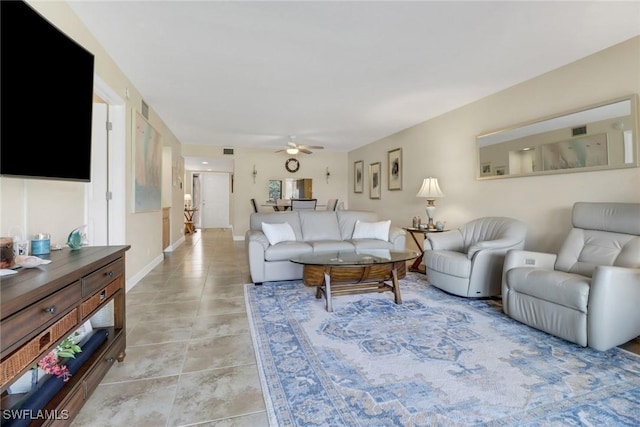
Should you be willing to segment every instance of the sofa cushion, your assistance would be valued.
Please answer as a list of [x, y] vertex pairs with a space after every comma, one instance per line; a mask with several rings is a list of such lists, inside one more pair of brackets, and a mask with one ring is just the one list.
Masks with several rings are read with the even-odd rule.
[[344, 210], [334, 211], [337, 215], [341, 238], [341, 240], [347, 240], [352, 238], [353, 232], [355, 227], [356, 221], [374, 222], [378, 221], [378, 215], [374, 212], [366, 211]]
[[355, 248], [353, 244], [347, 241], [337, 240], [320, 240], [307, 243], [313, 248], [313, 252], [341, 251], [353, 251]]
[[286, 261], [297, 256], [314, 252], [313, 249], [309, 244], [302, 242], [281, 242], [275, 245], [269, 246], [264, 253], [264, 259], [267, 261]]
[[375, 222], [366, 222], [358, 220], [357, 219], [352, 236], [352, 239], [374, 239], [388, 241], [389, 239], [389, 229], [391, 224], [390, 220]]
[[264, 212], [256, 213], [252, 213], [250, 217], [250, 229], [262, 231], [261, 223], [288, 223], [293, 229], [296, 236], [296, 240], [302, 241], [302, 234], [300, 226], [300, 221], [298, 216], [298, 212], [286, 211], [288, 212], [272, 212], [268, 213]]
[[577, 310], [586, 313], [588, 304], [590, 285], [591, 279], [581, 275], [551, 270], [547, 270], [530, 267], [516, 267], [507, 271], [506, 276], [506, 280], [511, 290], [517, 292]]
[[262, 222], [262, 229], [270, 244], [275, 245], [278, 243], [286, 241], [296, 241], [296, 237], [292, 227], [286, 222], [281, 224], [273, 223], [272, 224]]
[[324, 240], [334, 240], [338, 241], [342, 240], [338, 223], [337, 217], [334, 211], [324, 211], [300, 210], [298, 212], [300, 220], [303, 241], [308, 242]]
[[350, 239], [349, 241], [357, 251], [361, 250], [374, 249], [383, 249], [394, 250], [394, 246], [393, 243], [387, 241], [383, 241], [376, 239]]

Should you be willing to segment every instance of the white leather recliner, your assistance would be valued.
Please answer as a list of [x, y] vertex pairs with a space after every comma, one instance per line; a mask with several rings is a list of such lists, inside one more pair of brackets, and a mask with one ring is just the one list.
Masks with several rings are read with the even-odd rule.
[[487, 217], [474, 220], [457, 229], [440, 233], [427, 233], [424, 245], [425, 250], [423, 259], [429, 283], [447, 292], [464, 297], [484, 297], [500, 295], [503, 264], [505, 253], [511, 249], [523, 249], [527, 232], [525, 224], [515, 219], [504, 217]]
[[581, 203], [574, 204], [572, 215], [573, 227], [557, 255], [524, 251], [510, 251], [505, 258], [502, 289], [503, 311], [512, 318], [533, 327], [583, 346], [587, 346], [603, 351], [626, 342], [640, 335], [640, 204], [626, 203]]

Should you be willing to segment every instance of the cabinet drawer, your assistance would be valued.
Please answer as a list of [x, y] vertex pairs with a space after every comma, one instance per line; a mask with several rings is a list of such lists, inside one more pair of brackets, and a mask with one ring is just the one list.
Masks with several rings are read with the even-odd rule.
[[72, 418], [77, 415], [84, 404], [85, 401], [84, 388], [80, 385], [74, 389], [62, 405], [54, 410], [52, 420], [49, 424], [46, 424], [47, 427], [53, 427], [68, 426], [70, 423]]
[[96, 361], [93, 367], [84, 380], [85, 390], [85, 398], [88, 399], [108, 371], [116, 361], [120, 353], [124, 351], [124, 342], [121, 334], [113, 343], [112, 341], [110, 348], [101, 356], [100, 360]]
[[54, 294], [24, 309], [10, 317], [2, 321], [2, 332], [0, 340], [3, 354], [8, 350], [11, 351], [13, 346], [20, 340], [26, 337], [28, 338], [35, 330], [43, 326], [50, 324], [71, 308], [77, 305], [81, 299], [81, 283], [77, 281]]
[[125, 266], [123, 258], [121, 258], [107, 265], [82, 279], [82, 297], [86, 297], [91, 295], [97, 291], [103, 288], [116, 278], [123, 275]]
[[78, 309], [74, 308], [71, 312], [64, 316], [50, 327], [29, 341], [17, 350], [2, 360], [0, 364], [0, 386], [4, 386], [17, 376], [21, 371], [29, 366], [34, 364], [40, 354], [58, 340], [71, 334], [72, 331], [78, 327]]
[[122, 275], [117, 280], [113, 281], [108, 285], [102, 289], [93, 296], [88, 299], [81, 304], [81, 318], [84, 319], [91, 313], [107, 302], [111, 296], [115, 294], [122, 286]]

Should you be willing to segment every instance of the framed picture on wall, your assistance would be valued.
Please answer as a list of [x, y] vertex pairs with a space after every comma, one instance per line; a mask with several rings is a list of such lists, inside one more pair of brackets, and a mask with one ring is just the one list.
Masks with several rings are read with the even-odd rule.
[[370, 187], [370, 199], [381, 199], [381, 162], [377, 162], [370, 165], [369, 169]]
[[388, 151], [388, 190], [402, 190], [402, 149], [398, 148], [394, 150]]
[[161, 208], [161, 169], [162, 151], [161, 136], [138, 111], [132, 109], [133, 119], [133, 127], [132, 125], [134, 151], [133, 155], [134, 197], [134, 212], [142, 212], [159, 211]]
[[354, 193], [363, 193], [363, 184], [364, 178], [363, 173], [364, 169], [364, 165], [363, 161], [355, 161], [354, 164]]

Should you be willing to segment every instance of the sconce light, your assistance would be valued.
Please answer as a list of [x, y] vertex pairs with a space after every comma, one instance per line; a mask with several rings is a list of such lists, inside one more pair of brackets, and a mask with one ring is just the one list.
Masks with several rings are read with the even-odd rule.
[[256, 177], [258, 173], [256, 169], [255, 164], [253, 166], [252, 176], [253, 178], [253, 183], [257, 182], [256, 181]]
[[192, 198], [190, 194], [187, 193], [185, 194], [184, 195], [185, 209], [189, 209], [191, 206], [191, 204]]
[[328, 166], [326, 169], [326, 173], [325, 178], [326, 176], [326, 181], [327, 183], [329, 182], [330, 174]]
[[424, 178], [422, 186], [419, 191], [416, 195], [416, 197], [423, 197], [427, 199], [426, 211], [428, 218], [428, 229], [432, 230], [436, 228], [433, 222], [433, 219], [435, 211], [435, 198], [445, 197], [439, 186], [437, 178], [428, 177], [430, 178]]

